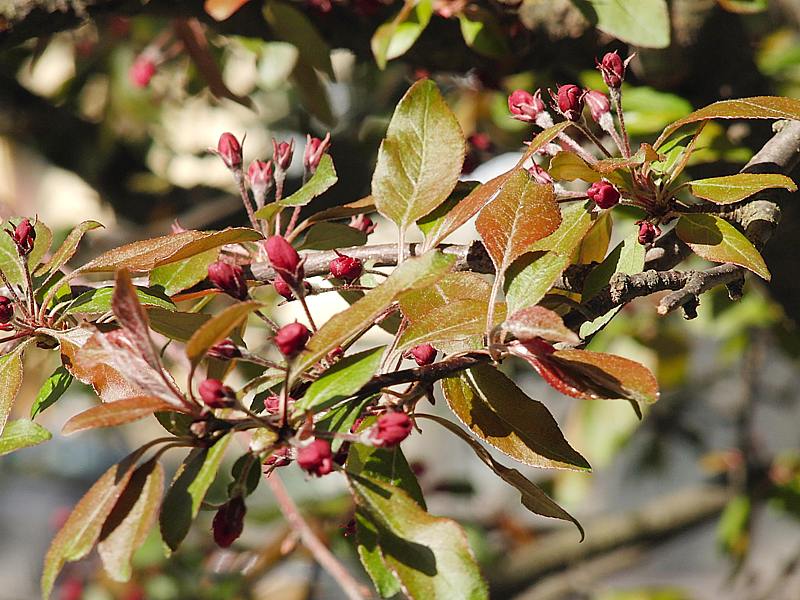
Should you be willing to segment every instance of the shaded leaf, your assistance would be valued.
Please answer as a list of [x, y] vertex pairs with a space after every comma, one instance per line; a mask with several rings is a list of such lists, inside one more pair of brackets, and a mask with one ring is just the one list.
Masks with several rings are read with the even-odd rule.
[[432, 15], [433, 9], [431, 0], [406, 0], [404, 7], [392, 19], [378, 27], [371, 39], [371, 48], [377, 64], [382, 71], [385, 67], [388, 61], [403, 55], [411, 48], [427, 26]]
[[99, 222], [93, 221], [84, 221], [75, 227], [68, 235], [59, 248], [46, 263], [42, 263], [36, 270], [34, 275], [41, 276], [47, 273], [52, 273], [56, 271], [69, 261], [76, 251], [79, 244], [84, 234], [89, 231], [94, 229], [104, 227]]
[[184, 260], [157, 267], [150, 272], [149, 279], [150, 288], [160, 289], [166, 296], [172, 296], [203, 281], [207, 276], [209, 265], [216, 261], [219, 254], [218, 249], [212, 249]]
[[467, 46], [479, 54], [493, 58], [501, 58], [507, 55], [510, 51], [505, 35], [493, 13], [486, 9], [473, 4], [466, 7], [458, 16], [462, 36]]
[[191, 337], [187, 343], [185, 349], [188, 358], [193, 366], [198, 364], [210, 347], [226, 338], [232, 331], [246, 320], [250, 313], [260, 308], [262, 304], [252, 301], [239, 302], [228, 307], [215, 315], [203, 324]]
[[150, 334], [148, 317], [139, 301], [129, 273], [125, 268], [116, 272], [114, 291], [112, 298], [112, 309], [118, 323], [128, 334], [128, 338], [140, 356], [150, 367], [159, 372], [163, 370], [159, 353], [152, 340]]
[[[107, 287], [89, 290], [81, 294], [64, 310], [64, 314], [101, 314], [111, 310], [111, 302], [113, 295], [113, 288]], [[175, 306], [171, 300], [158, 290], [140, 287], [136, 287], [134, 292], [142, 305], [150, 307], [157, 307], [171, 311], [175, 311]]]
[[100, 404], [71, 417], [63, 426], [62, 433], [66, 435], [90, 429], [117, 426], [141, 419], [155, 412], [168, 410], [172, 407], [161, 398], [145, 396], [141, 396], [118, 400], [113, 402]]
[[325, 124], [330, 125], [335, 122], [327, 89], [322, 80], [322, 76], [301, 57], [296, 63], [291, 76], [292, 83], [302, 103], [312, 115]]
[[[347, 472], [372, 479], [379, 480], [401, 489], [407, 494], [421, 507], [425, 510], [426, 504], [420, 486], [400, 447], [388, 448], [380, 448], [363, 444], [353, 444], [350, 449], [345, 467]], [[366, 420], [361, 428], [374, 424], [375, 419]]]
[[330, 250], [354, 246], [359, 246], [365, 244], [367, 240], [367, 235], [359, 230], [341, 223], [330, 223], [326, 222], [313, 225], [309, 230], [301, 245], [296, 249], [301, 250]]
[[264, 4], [263, 15], [273, 32], [278, 38], [295, 46], [299, 51], [302, 58], [308, 65], [325, 73], [333, 79], [334, 74], [330, 58], [330, 50], [327, 44], [315, 27], [301, 11], [286, 2], [272, 1]]
[[151, 329], [156, 332], [169, 338], [182, 342], [187, 342], [197, 330], [205, 324], [212, 316], [204, 313], [198, 313], [171, 311], [158, 308], [153, 308], [148, 311], [148, 315]]
[[23, 376], [22, 347], [20, 346], [10, 353], [0, 357], [0, 435], [2, 435], [12, 407], [20, 388]]
[[391, 570], [387, 567], [382, 555], [379, 543], [377, 528], [362, 510], [356, 509], [355, 515], [356, 527], [356, 538], [357, 552], [362, 565], [372, 581], [381, 598], [391, 598], [401, 592], [400, 583]]
[[606, 211], [601, 212], [597, 217], [589, 230], [581, 242], [574, 260], [575, 264], [589, 264], [594, 262], [599, 263], [605, 259], [611, 239], [613, 224], [613, 219], [611, 215], [611, 211]]
[[25, 448], [40, 444], [51, 439], [52, 435], [48, 430], [32, 421], [23, 419], [18, 419], [7, 423], [0, 437], [0, 456]]
[[792, 192], [797, 190], [795, 183], [788, 177], [778, 174], [762, 174], [740, 173], [735, 175], [695, 180], [688, 183], [693, 195], [713, 202], [717, 204], [725, 204], [734, 203], [747, 198], [760, 191], [773, 188], [783, 188]]
[[668, 8], [666, 0], [637, 0], [634, 6], [629, 0], [572, 0], [575, 5], [598, 29], [627, 43], [646, 48], [666, 48], [670, 43], [670, 25]]
[[37, 396], [31, 408], [30, 418], [32, 419], [59, 400], [69, 387], [73, 380], [73, 377], [64, 366], [59, 366], [45, 381], [37, 394]]

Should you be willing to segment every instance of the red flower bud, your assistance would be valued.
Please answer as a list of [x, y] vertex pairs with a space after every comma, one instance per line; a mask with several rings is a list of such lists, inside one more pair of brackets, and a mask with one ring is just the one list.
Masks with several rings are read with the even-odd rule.
[[275, 334], [274, 341], [280, 352], [288, 358], [294, 357], [303, 350], [310, 336], [310, 331], [301, 323], [295, 322], [281, 327]]
[[207, 356], [220, 360], [230, 360], [236, 358], [240, 358], [242, 355], [241, 351], [237, 345], [230, 339], [226, 339], [212, 346], [207, 352]]
[[212, 528], [215, 542], [222, 548], [228, 548], [240, 536], [243, 530], [244, 520], [246, 512], [246, 508], [244, 500], [241, 496], [236, 496], [220, 507], [214, 517]]
[[554, 183], [554, 181], [550, 174], [543, 168], [534, 162], [527, 170], [529, 174], [537, 183], [545, 185]]
[[363, 271], [363, 262], [359, 259], [344, 255], [340, 255], [329, 263], [329, 269], [332, 276], [348, 283], [356, 281], [361, 275]]
[[291, 286], [297, 286], [302, 280], [304, 276], [303, 268], [300, 257], [297, 252], [286, 239], [279, 235], [274, 235], [266, 240], [265, 247], [268, 257], [272, 266], [278, 274], [285, 282]]
[[131, 66], [129, 72], [129, 79], [134, 86], [141, 88], [147, 87], [155, 74], [157, 69], [155, 62], [150, 58], [144, 55], [139, 55]]
[[273, 160], [277, 168], [284, 171], [290, 166], [293, 156], [294, 141], [293, 139], [288, 142], [277, 142], [273, 137], [272, 141], [273, 147]]
[[381, 446], [388, 447], [392, 447], [397, 445], [409, 436], [412, 430], [412, 421], [405, 412], [387, 412], [378, 417], [376, 425], [371, 436]]
[[313, 173], [318, 166], [323, 154], [326, 153], [330, 146], [330, 134], [328, 131], [325, 138], [321, 139], [307, 135], [307, 140], [303, 160], [304, 168]]
[[370, 218], [362, 213], [358, 215], [352, 216], [349, 226], [361, 231], [366, 235], [369, 235], [375, 231], [376, 226]]
[[312, 443], [299, 449], [297, 455], [297, 464], [304, 470], [315, 476], [323, 476], [329, 473], [333, 470], [333, 459], [330, 445], [328, 441], [321, 439], [315, 439]]
[[265, 161], [255, 160], [250, 163], [247, 173], [247, 180], [251, 188], [259, 206], [262, 206], [267, 193], [272, 185], [273, 167], [271, 161]]
[[639, 227], [638, 238], [638, 242], [642, 245], [650, 244], [662, 233], [659, 227], [650, 222], [645, 220], [641, 220], [636, 223]]
[[[271, 414], [278, 414], [280, 410], [281, 396], [274, 394], [272, 394], [264, 399], [264, 407], [266, 411]], [[290, 407], [294, 404], [295, 400], [294, 398], [289, 397], [287, 403], [287, 407]]]
[[584, 100], [588, 107], [589, 107], [592, 119], [596, 122], [600, 121], [601, 117], [610, 112], [610, 104], [607, 95], [597, 90], [590, 90], [585, 93]]
[[490, 152], [493, 148], [493, 144], [489, 135], [484, 132], [478, 132], [469, 136], [467, 140], [471, 147], [482, 152]]
[[281, 296], [287, 300], [291, 300], [294, 296], [291, 288], [286, 282], [280, 275], [276, 275], [275, 279], [273, 281], [273, 286], [276, 292]]
[[217, 152], [222, 159], [227, 168], [231, 170], [239, 170], [243, 164], [242, 149], [240, 143], [233, 134], [227, 132], [222, 134], [218, 141]]
[[10, 236], [15, 244], [18, 252], [20, 256], [27, 256], [33, 249], [36, 236], [36, 232], [34, 227], [31, 223], [29, 219], [25, 218], [17, 225], [13, 231], [5, 230]]
[[222, 261], [217, 261], [208, 266], [208, 277], [211, 283], [217, 288], [227, 294], [239, 300], [243, 300], [247, 297], [248, 291], [242, 267]]
[[584, 90], [573, 84], [569, 84], [558, 87], [556, 99], [558, 111], [567, 119], [571, 121], [579, 121], [583, 108]]
[[541, 91], [537, 90], [533, 95], [524, 90], [518, 89], [508, 96], [508, 106], [513, 118], [525, 122], [533, 122], [539, 114], [545, 110], [545, 105], [541, 98]]
[[587, 192], [587, 196], [597, 204], [601, 209], [609, 209], [616, 205], [620, 199], [620, 194], [617, 188], [612, 184], [606, 181], [601, 180], [592, 184]]
[[14, 308], [12, 300], [5, 296], [0, 296], [0, 324], [5, 324], [9, 323], [12, 319], [14, 314]]
[[231, 388], [225, 385], [219, 379], [206, 379], [200, 385], [198, 390], [203, 403], [210, 408], [227, 408], [231, 406], [235, 399], [235, 393]]
[[275, 468], [285, 466], [291, 462], [289, 446], [281, 446], [281, 447], [274, 449], [268, 458], [264, 461], [264, 465], [268, 467]]
[[419, 366], [424, 366], [433, 363], [436, 357], [437, 351], [431, 344], [427, 343], [413, 347], [407, 354], [408, 357], [412, 357]]
[[596, 66], [600, 71], [604, 81], [608, 87], [618, 89], [621, 85], [625, 75], [625, 63], [616, 52], [605, 53], [602, 59]]

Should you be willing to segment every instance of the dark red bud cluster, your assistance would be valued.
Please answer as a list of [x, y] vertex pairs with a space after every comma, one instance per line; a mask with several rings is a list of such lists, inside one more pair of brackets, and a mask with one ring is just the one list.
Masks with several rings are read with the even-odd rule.
[[154, 60], [150, 57], [143, 54], [136, 58], [130, 68], [128, 75], [131, 82], [135, 87], [144, 88], [148, 86], [152, 78], [155, 74], [157, 70], [157, 66]]
[[606, 94], [596, 90], [590, 90], [585, 93], [584, 100], [586, 104], [589, 108], [592, 119], [598, 123], [603, 116], [610, 113], [610, 103]]
[[643, 220], [635, 222], [639, 226], [638, 237], [638, 242], [642, 245], [647, 245], [652, 243], [657, 237], [661, 235], [661, 231], [659, 227], [648, 221]]
[[293, 139], [288, 142], [279, 142], [273, 138], [272, 140], [273, 148], [273, 160], [277, 168], [283, 171], [287, 170], [292, 162], [294, 146], [294, 141]]
[[333, 457], [330, 445], [328, 441], [321, 439], [315, 439], [314, 441], [298, 450], [297, 455], [297, 463], [302, 469], [315, 476], [325, 476], [333, 470]]
[[537, 116], [545, 110], [545, 105], [541, 98], [541, 90], [538, 90], [533, 94], [521, 89], [517, 89], [508, 96], [508, 105], [512, 118], [525, 122], [534, 122]]
[[618, 89], [620, 88], [625, 76], [625, 63], [621, 57], [615, 52], [611, 52], [605, 54], [600, 62], [596, 64], [600, 72], [604, 81], [609, 88]]
[[236, 396], [234, 391], [217, 379], [206, 379], [200, 385], [198, 390], [203, 403], [210, 408], [214, 409], [231, 407], [234, 403]]
[[28, 255], [33, 249], [36, 237], [36, 231], [29, 219], [25, 218], [12, 230], [5, 230], [12, 239], [17, 249], [19, 255], [23, 257]]
[[303, 159], [304, 168], [313, 173], [317, 168], [323, 155], [327, 152], [330, 146], [330, 133], [327, 133], [325, 138], [321, 139], [307, 135], [307, 139]]
[[288, 358], [292, 358], [301, 352], [305, 347], [310, 337], [310, 331], [301, 323], [295, 322], [284, 326], [279, 329], [274, 336], [274, 342], [281, 353]]
[[371, 436], [376, 441], [377, 445], [388, 447], [392, 447], [399, 444], [408, 437], [412, 430], [413, 425], [411, 420], [407, 414], [403, 412], [388, 412], [379, 416]]
[[237, 265], [222, 261], [217, 261], [208, 266], [208, 277], [210, 282], [219, 290], [239, 300], [247, 299], [248, 293], [247, 285], [242, 268]]
[[233, 171], [238, 171], [242, 166], [243, 162], [242, 149], [241, 145], [237, 139], [232, 133], [226, 132], [220, 136], [217, 147], [217, 153], [223, 161], [227, 168]]
[[572, 84], [568, 84], [559, 87], [555, 97], [557, 111], [568, 120], [575, 122], [580, 120], [584, 104], [584, 91], [576, 85]]
[[376, 225], [369, 217], [363, 214], [352, 216], [349, 226], [362, 232], [366, 235], [369, 235], [375, 231]]
[[587, 191], [587, 196], [594, 201], [597, 206], [603, 209], [608, 209], [618, 204], [620, 197], [620, 193], [614, 185], [606, 181], [602, 180], [592, 184], [592, 185]]
[[207, 352], [207, 356], [220, 360], [230, 360], [236, 358], [240, 358], [242, 355], [241, 351], [237, 345], [230, 339], [226, 339], [212, 346]]
[[246, 507], [244, 499], [240, 496], [236, 496], [221, 506], [217, 511], [213, 520], [212, 529], [215, 542], [221, 547], [224, 548], [231, 546], [234, 541], [239, 538], [243, 530]]
[[421, 366], [432, 364], [435, 360], [437, 352], [435, 348], [430, 343], [426, 343], [414, 347], [407, 353], [407, 357], [413, 358], [418, 365]]
[[340, 255], [329, 263], [329, 269], [332, 276], [348, 283], [352, 283], [360, 277], [363, 271], [363, 262], [359, 259], [344, 255]]
[[[276, 272], [289, 287], [296, 287], [301, 284], [304, 277], [304, 271], [301, 259], [297, 252], [286, 239], [279, 235], [274, 235], [267, 239], [264, 245], [271, 265]], [[284, 294], [279, 291], [282, 296], [286, 297]]]

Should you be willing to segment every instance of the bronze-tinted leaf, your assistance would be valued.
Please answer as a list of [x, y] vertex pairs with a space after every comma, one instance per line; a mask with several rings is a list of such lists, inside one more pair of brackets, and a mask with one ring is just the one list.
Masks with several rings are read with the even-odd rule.
[[162, 370], [160, 357], [150, 336], [148, 318], [136, 295], [136, 291], [131, 280], [130, 274], [127, 269], [120, 269], [116, 274], [114, 291], [111, 304], [114, 315], [122, 328], [128, 332], [128, 337], [142, 358], [149, 366], [158, 371]]
[[239, 302], [228, 307], [204, 323], [191, 337], [186, 345], [185, 351], [192, 365], [197, 365], [210, 347], [226, 338], [232, 331], [246, 320], [250, 313], [264, 306], [257, 302], [250, 301], [246, 302]]
[[[410, 325], [403, 333], [398, 343], [397, 350], [404, 350], [425, 343], [430, 343], [438, 348], [443, 344], [464, 343], [476, 337], [480, 338], [485, 330], [488, 302], [479, 300], [458, 300], [445, 305], [433, 308]], [[496, 324], [502, 323], [506, 313], [505, 303], [496, 303], [494, 314]]]
[[70, 418], [63, 427], [62, 433], [66, 435], [89, 429], [117, 426], [143, 418], [157, 411], [167, 411], [174, 407], [158, 397], [140, 396], [97, 405]]
[[93, 221], [84, 221], [78, 225], [72, 230], [56, 252], [52, 256], [47, 262], [39, 266], [35, 271], [35, 275], [40, 276], [57, 271], [73, 256], [84, 234], [89, 231], [94, 229], [103, 227], [99, 222]]
[[565, 326], [560, 315], [550, 310], [540, 306], [532, 306], [520, 310], [509, 316], [502, 327], [520, 341], [528, 341], [534, 338], [539, 338], [554, 342], [563, 342], [574, 345], [580, 343], [580, 338], [571, 330]]
[[717, 177], [691, 181], [689, 185], [693, 195], [713, 202], [717, 204], [728, 204], [737, 202], [745, 199], [764, 189], [782, 188], [792, 192], [797, 191], [797, 187], [793, 180], [783, 175], [773, 174], [738, 173], [730, 176]]

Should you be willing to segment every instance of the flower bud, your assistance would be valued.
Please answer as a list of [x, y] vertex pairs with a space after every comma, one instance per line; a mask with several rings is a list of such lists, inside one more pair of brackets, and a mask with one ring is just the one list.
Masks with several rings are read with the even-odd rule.
[[[274, 394], [272, 394], [264, 399], [264, 407], [266, 411], [271, 414], [277, 414], [280, 412], [281, 396]], [[287, 408], [292, 406], [295, 402], [295, 398], [289, 397], [287, 400]]]
[[277, 169], [284, 171], [288, 169], [292, 161], [293, 155], [294, 141], [293, 139], [288, 142], [277, 142], [273, 137], [272, 141], [273, 147], [273, 160]]
[[571, 121], [579, 121], [583, 108], [584, 90], [573, 84], [569, 84], [558, 87], [556, 99], [558, 110], [565, 118]]
[[530, 176], [538, 183], [544, 185], [551, 184], [555, 183], [552, 177], [544, 168], [535, 163], [533, 163], [527, 170]]
[[644, 245], [650, 244], [662, 233], [659, 227], [650, 222], [645, 220], [642, 220], [635, 223], [639, 226], [638, 239], [639, 244]]
[[271, 161], [265, 161], [255, 160], [250, 163], [247, 173], [247, 180], [259, 207], [263, 205], [267, 194], [272, 185], [273, 171], [273, 166]]
[[330, 445], [328, 441], [321, 439], [315, 439], [312, 443], [299, 449], [297, 453], [297, 464], [304, 470], [315, 476], [323, 476], [329, 473], [333, 470], [333, 459]]
[[597, 67], [600, 71], [604, 81], [609, 88], [618, 89], [621, 85], [625, 75], [625, 63], [616, 52], [606, 53], [597, 65]]
[[603, 116], [610, 113], [610, 104], [607, 95], [597, 90], [590, 90], [585, 93], [584, 99], [586, 104], [590, 110], [591, 116], [594, 121], [599, 123]]
[[274, 235], [266, 240], [265, 245], [266, 252], [272, 266], [280, 277], [291, 287], [295, 287], [300, 284], [304, 276], [303, 268], [299, 254], [297, 252], [286, 239], [279, 235]]
[[12, 300], [5, 296], [0, 296], [0, 324], [5, 324], [9, 323], [12, 319], [14, 315], [14, 308]]
[[362, 232], [366, 235], [369, 235], [375, 231], [376, 225], [369, 217], [363, 214], [359, 214], [351, 217], [351, 220], [349, 226]]
[[264, 465], [273, 469], [276, 468], [286, 466], [291, 462], [290, 451], [289, 446], [282, 446], [273, 450], [269, 457], [264, 461]]
[[508, 106], [513, 118], [525, 122], [534, 122], [538, 114], [545, 110], [544, 102], [541, 99], [541, 91], [537, 90], [533, 95], [524, 90], [518, 89], [508, 96]]
[[273, 286], [276, 292], [281, 296], [287, 300], [290, 300], [294, 298], [294, 296], [291, 288], [286, 282], [280, 275], [276, 275], [275, 279], [273, 281]]
[[294, 322], [280, 328], [275, 334], [274, 341], [280, 352], [287, 358], [292, 358], [301, 352], [305, 347], [310, 337], [310, 332], [302, 323]]
[[218, 141], [217, 152], [222, 159], [227, 168], [231, 170], [239, 170], [243, 164], [242, 149], [240, 143], [233, 134], [227, 132], [222, 134]]
[[33, 249], [36, 236], [36, 232], [34, 227], [31, 223], [29, 219], [25, 218], [16, 226], [14, 230], [5, 230], [12, 239], [17, 248], [18, 254], [23, 257], [28, 255]]
[[371, 435], [378, 445], [385, 447], [392, 447], [397, 445], [403, 441], [412, 432], [412, 421], [406, 413], [402, 412], [388, 412], [379, 416], [375, 427]]
[[235, 393], [231, 388], [225, 385], [219, 379], [206, 379], [200, 385], [198, 390], [203, 403], [210, 408], [227, 408], [233, 405], [235, 398]]
[[606, 181], [602, 180], [592, 184], [587, 192], [587, 196], [594, 201], [596, 205], [602, 209], [609, 209], [616, 205], [620, 199], [620, 194], [617, 188], [612, 184]]
[[414, 359], [419, 366], [425, 366], [433, 363], [436, 357], [437, 351], [431, 344], [427, 343], [413, 347], [406, 355]]
[[239, 300], [243, 300], [249, 295], [242, 267], [222, 261], [217, 261], [208, 266], [208, 277], [210, 281], [216, 288], [229, 295]]
[[322, 155], [326, 153], [330, 146], [330, 134], [328, 131], [325, 138], [321, 139], [307, 135], [307, 140], [303, 160], [304, 168], [312, 173], [316, 170], [322, 157]]
[[129, 79], [133, 85], [140, 88], [144, 88], [148, 86], [157, 69], [155, 62], [144, 54], [137, 57], [131, 66], [129, 72]]
[[226, 339], [210, 347], [207, 352], [207, 356], [220, 360], [227, 361], [236, 358], [240, 358], [242, 355], [241, 351], [237, 345], [230, 339]]
[[228, 548], [240, 536], [243, 530], [244, 520], [246, 512], [246, 506], [244, 500], [241, 496], [236, 496], [220, 507], [214, 517], [212, 528], [215, 542], [222, 548]]
[[329, 263], [329, 269], [332, 276], [347, 283], [351, 283], [357, 280], [361, 275], [363, 271], [363, 262], [359, 259], [344, 255], [340, 255]]

